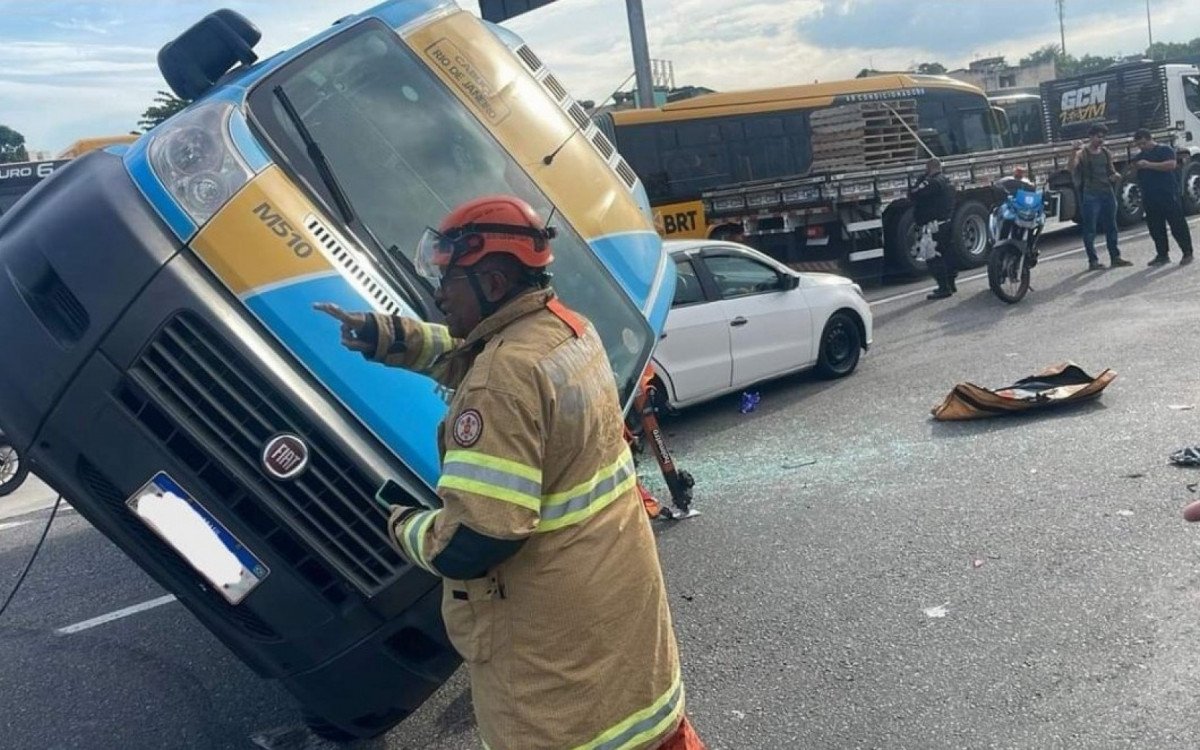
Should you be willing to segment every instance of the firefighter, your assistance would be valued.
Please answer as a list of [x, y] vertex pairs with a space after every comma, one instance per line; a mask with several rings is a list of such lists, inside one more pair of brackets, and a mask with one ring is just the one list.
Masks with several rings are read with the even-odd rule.
[[449, 637], [467, 664], [479, 734], [489, 750], [557, 750], [583, 748], [690, 750], [704, 748], [685, 717], [678, 653], [654, 538], [637, 489], [633, 459], [623, 436], [623, 418], [609, 362], [597, 332], [589, 322], [564, 306], [548, 286], [554, 233], [525, 201], [512, 196], [488, 196], [460, 205], [421, 240], [416, 265], [436, 286], [435, 300], [447, 319], [445, 326], [375, 313], [348, 313], [327, 302], [316, 305], [342, 322], [342, 344], [372, 360], [428, 373], [455, 393], [439, 433], [442, 472], [437, 488], [441, 509], [393, 506], [388, 523], [394, 543], [409, 561], [444, 579], [443, 614]]

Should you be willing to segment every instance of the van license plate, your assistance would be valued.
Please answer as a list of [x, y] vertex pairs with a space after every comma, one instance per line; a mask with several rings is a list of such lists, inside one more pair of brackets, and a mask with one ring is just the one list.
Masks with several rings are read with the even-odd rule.
[[194, 568], [231, 604], [238, 604], [268, 576], [270, 570], [196, 500], [164, 472], [160, 472], [125, 502], [131, 511]]

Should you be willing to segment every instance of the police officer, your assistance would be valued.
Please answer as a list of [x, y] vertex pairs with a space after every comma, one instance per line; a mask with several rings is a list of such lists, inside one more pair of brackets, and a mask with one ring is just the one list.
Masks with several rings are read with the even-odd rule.
[[935, 255], [926, 261], [937, 283], [937, 289], [927, 296], [928, 300], [945, 299], [957, 291], [955, 282], [958, 270], [950, 246], [950, 221], [953, 212], [955, 197], [954, 188], [942, 172], [942, 162], [935, 157], [927, 161], [924, 175], [910, 191], [909, 196], [913, 203], [913, 219], [919, 233], [930, 232], [935, 239]]
[[397, 548], [411, 562], [444, 579], [443, 615], [449, 636], [468, 667], [479, 733], [489, 750], [558, 750], [576, 748], [703, 750], [686, 717], [677, 648], [653, 534], [637, 490], [633, 459], [623, 436], [623, 417], [607, 355], [593, 325], [561, 304], [548, 285], [554, 233], [525, 201], [513, 196], [488, 196], [461, 205], [421, 241], [416, 266], [436, 284], [435, 300], [447, 319], [445, 326], [375, 313], [348, 313], [327, 302], [316, 306], [342, 322], [342, 344], [374, 361], [426, 372], [454, 391], [447, 417], [439, 429], [442, 472], [437, 488], [441, 509], [393, 506], [388, 525]]
[[1189, 228], [1183, 209], [1176, 154], [1173, 148], [1155, 142], [1152, 133], [1146, 129], [1140, 129], [1135, 134], [1135, 142], [1141, 151], [1135, 158], [1134, 165], [1143, 200], [1146, 224], [1156, 249], [1156, 255], [1147, 265], [1157, 266], [1169, 263], [1167, 230], [1168, 224], [1181, 252], [1180, 265], [1191, 264], [1193, 257], [1193, 246]]

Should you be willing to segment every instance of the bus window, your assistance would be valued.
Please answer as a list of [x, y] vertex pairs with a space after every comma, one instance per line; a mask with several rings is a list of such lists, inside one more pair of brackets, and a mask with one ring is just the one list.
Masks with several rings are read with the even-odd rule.
[[962, 139], [966, 152], [971, 153], [990, 150], [1003, 147], [1001, 135], [998, 131], [990, 109], [971, 109], [960, 111]]
[[[660, 162], [660, 150], [656, 145], [664, 127], [653, 125], [635, 125], [621, 128], [615, 131], [613, 140], [621, 154], [639, 176], [647, 192], [648, 199], [654, 204], [669, 199], [670, 195], [670, 187], [668, 177]], [[670, 136], [673, 143], [673, 128]]]
[[732, 146], [734, 178], [739, 181], [749, 181], [789, 175], [795, 173], [790, 156], [790, 151], [782, 117], [767, 115], [758, 115], [747, 118], [744, 123], [746, 137], [744, 142]]
[[812, 137], [808, 113], [799, 113], [785, 117], [785, 128], [791, 147], [791, 153], [793, 161], [791, 174], [807, 174], [812, 165]]
[[958, 153], [956, 147], [947, 141], [953, 138], [953, 132], [943, 102], [932, 96], [917, 99], [918, 117], [918, 133], [928, 148], [937, 156], [944, 156]]
[[[726, 145], [722, 143], [719, 125], [711, 120], [674, 126], [679, 147], [662, 153], [662, 164], [669, 186], [669, 195], [674, 198], [693, 197], [702, 191], [730, 182]], [[673, 127], [668, 125], [664, 129]]]

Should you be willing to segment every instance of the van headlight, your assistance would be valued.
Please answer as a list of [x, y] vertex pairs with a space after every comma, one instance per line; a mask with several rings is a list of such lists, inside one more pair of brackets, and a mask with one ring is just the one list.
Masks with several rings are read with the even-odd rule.
[[253, 173], [238, 154], [229, 134], [229, 119], [234, 109], [233, 105], [225, 102], [216, 102], [198, 106], [176, 116], [153, 131], [148, 146], [148, 160], [155, 174], [180, 206], [198, 226], [202, 226], [244, 185], [252, 178]]

